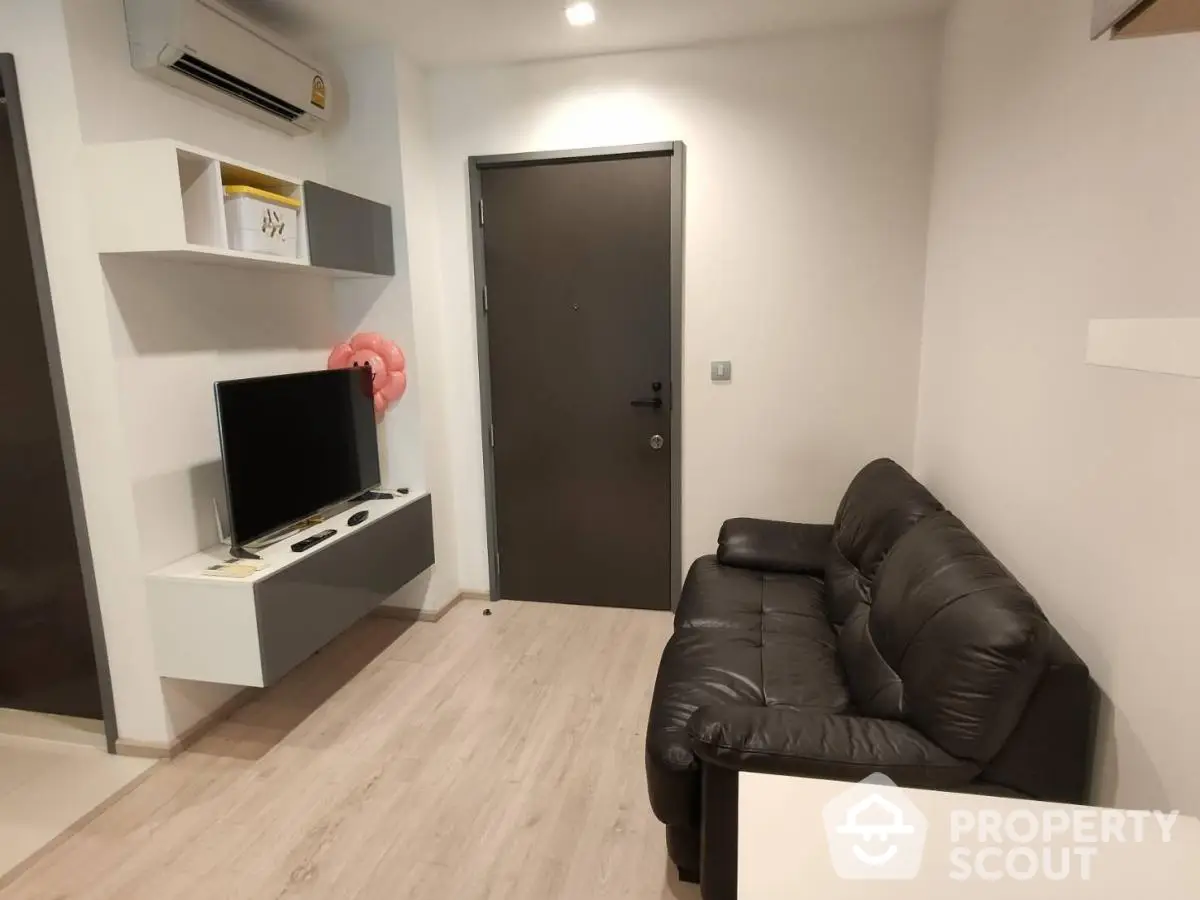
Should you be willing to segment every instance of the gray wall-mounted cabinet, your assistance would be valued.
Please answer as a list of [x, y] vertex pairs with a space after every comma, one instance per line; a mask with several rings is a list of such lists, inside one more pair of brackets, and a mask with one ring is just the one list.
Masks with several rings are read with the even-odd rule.
[[426, 496], [405, 507], [360, 526], [343, 539], [255, 585], [254, 596], [264, 686], [273, 684], [435, 563], [431, 498]]
[[395, 258], [391, 207], [310, 181], [304, 183], [304, 203], [311, 265], [316, 267], [377, 275], [391, 276], [395, 274]]
[[1115, 38], [1150, 37], [1200, 31], [1200, 0], [1094, 0], [1092, 35], [1095, 40], [1109, 33]]

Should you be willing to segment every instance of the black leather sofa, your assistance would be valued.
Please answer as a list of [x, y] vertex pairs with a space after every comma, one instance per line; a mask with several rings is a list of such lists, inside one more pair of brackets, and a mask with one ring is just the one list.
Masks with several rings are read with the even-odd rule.
[[1071, 803], [1087, 803], [1098, 692], [1084, 664], [1046, 619], [1036, 602], [970, 531], [894, 461], [880, 459], [866, 467], [850, 485], [831, 527], [736, 519], [722, 526], [717, 556], [698, 559], [687, 576], [675, 617], [675, 631], [662, 656], [648, 724], [646, 760], [650, 798], [657, 817], [666, 825], [669, 854], [684, 881], [700, 881], [706, 900], [736, 896], [736, 772], [750, 771], [849, 781], [882, 772], [902, 786], [1015, 796]]

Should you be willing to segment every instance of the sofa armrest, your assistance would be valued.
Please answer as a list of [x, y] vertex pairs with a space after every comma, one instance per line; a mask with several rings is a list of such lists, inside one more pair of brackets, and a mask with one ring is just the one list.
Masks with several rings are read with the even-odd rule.
[[699, 708], [690, 719], [688, 729], [694, 751], [704, 763], [742, 771], [858, 782], [874, 773], [882, 773], [903, 787], [944, 789], [965, 786], [981, 772], [977, 764], [952, 757], [912, 727], [900, 722], [844, 715], [758, 707], [711, 706]]
[[721, 529], [719, 538], [718, 561], [724, 565], [740, 568], [823, 576], [833, 536], [833, 525], [807, 525], [743, 518], [726, 521]]

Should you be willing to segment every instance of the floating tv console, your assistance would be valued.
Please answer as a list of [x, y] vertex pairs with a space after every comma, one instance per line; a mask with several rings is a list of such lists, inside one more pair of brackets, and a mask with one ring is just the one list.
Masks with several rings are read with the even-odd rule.
[[[210, 567], [230, 560], [227, 545], [217, 546], [148, 575], [148, 605], [158, 671], [163, 677], [257, 687], [271, 685], [434, 564], [431, 498], [425, 493], [384, 500], [367, 501], [261, 551], [263, 569], [241, 580], [205, 574]], [[331, 527], [338, 534], [305, 552], [294, 553], [289, 545]], [[350, 515], [367, 510], [370, 516], [361, 526], [347, 526]]]

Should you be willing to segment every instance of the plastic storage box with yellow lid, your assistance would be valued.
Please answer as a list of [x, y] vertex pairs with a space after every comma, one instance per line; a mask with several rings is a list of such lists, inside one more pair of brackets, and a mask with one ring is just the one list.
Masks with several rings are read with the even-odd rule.
[[298, 200], [255, 187], [240, 185], [226, 185], [224, 189], [226, 221], [230, 249], [294, 258], [298, 255], [299, 210], [301, 205]]

